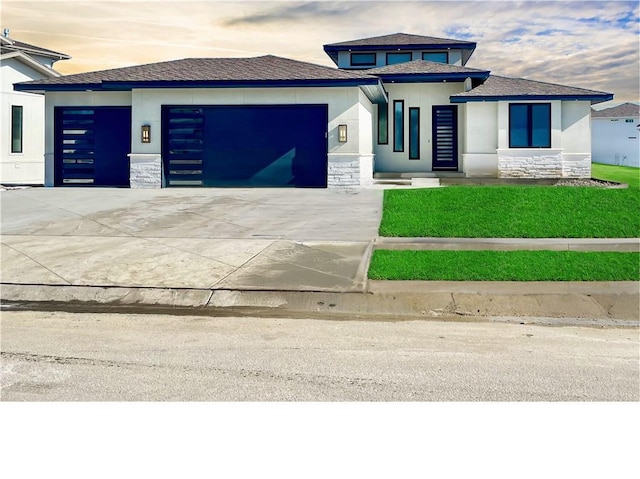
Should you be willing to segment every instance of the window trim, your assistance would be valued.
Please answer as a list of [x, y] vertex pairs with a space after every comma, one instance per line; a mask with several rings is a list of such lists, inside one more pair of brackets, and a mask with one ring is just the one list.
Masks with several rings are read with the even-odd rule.
[[401, 51], [397, 52], [387, 52], [385, 56], [385, 65], [390, 65], [389, 60], [389, 56], [392, 55], [409, 55], [409, 60], [405, 60], [398, 63], [403, 63], [408, 61], [412, 61], [413, 57], [413, 53], [410, 51]]
[[[509, 103], [509, 117], [508, 121], [509, 149], [548, 149], [552, 148], [552, 126], [551, 121], [552, 117], [551, 113], [552, 107], [551, 103]], [[546, 105], [548, 108], [548, 122], [549, 126], [548, 135], [548, 143], [543, 146], [532, 146], [533, 140], [533, 105]], [[527, 106], [527, 146], [513, 146], [512, 137], [512, 110], [514, 106]]]
[[[376, 66], [377, 62], [377, 56], [376, 52], [351, 52], [350, 55], [350, 66], [357, 67], [359, 67]], [[354, 56], [363, 56], [366, 55], [373, 55], [373, 62], [355, 63], [354, 62]]]
[[[390, 105], [387, 103], [377, 105], [378, 111], [378, 115], [377, 122], [378, 128], [377, 141], [379, 145], [388, 145], [389, 141], [389, 136], [388, 132], [389, 126], [389, 106]], [[380, 114], [383, 108], [385, 112], [386, 120], [384, 131], [380, 126], [381, 124], [381, 116]], [[382, 130], [385, 134], [384, 135], [385, 141], [381, 141], [381, 134]]]
[[435, 51], [423, 51], [421, 55], [422, 60], [429, 61], [434, 61], [432, 60], [427, 60], [423, 57], [425, 57], [425, 54], [444, 54], [446, 59], [445, 64], [449, 64], [449, 52]]
[[[393, 129], [394, 133], [393, 152], [404, 152], [404, 100], [394, 100], [393, 105], [393, 115], [394, 127]], [[401, 113], [399, 117], [398, 117], [396, 105], [401, 104]], [[401, 134], [399, 139], [397, 134], [399, 125], [401, 128]], [[400, 149], [397, 148], [398, 138], [400, 141]]]
[[[409, 160], [420, 160], [420, 107], [409, 107], [408, 111], [409, 121]], [[416, 116], [417, 123], [415, 131], [416, 131], [416, 139], [415, 137], [416, 145], [416, 155], [412, 155], [412, 139], [414, 139], [412, 133], [412, 114], [413, 110], [417, 112], [417, 118]]]
[[[11, 105], [11, 146], [10, 152], [13, 154], [23, 154], [24, 138], [24, 109], [22, 105]], [[19, 149], [15, 149], [16, 127], [18, 127], [18, 131], [17, 131], [19, 139]], [[18, 111], [20, 112], [20, 119], [18, 124], [15, 123], [16, 116], [14, 112]]]

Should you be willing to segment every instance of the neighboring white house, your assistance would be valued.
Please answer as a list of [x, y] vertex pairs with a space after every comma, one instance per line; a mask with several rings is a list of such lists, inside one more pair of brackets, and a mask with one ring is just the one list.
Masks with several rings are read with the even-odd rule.
[[626, 166], [640, 167], [640, 105], [632, 103], [625, 103], [618, 106], [600, 110], [593, 110], [591, 114], [592, 124], [592, 162]]
[[465, 67], [477, 45], [473, 42], [399, 33], [323, 46], [338, 69], [268, 55], [254, 58], [192, 58], [67, 76], [17, 84], [17, 91], [46, 94], [45, 184], [49, 186], [90, 185], [132, 187], [214, 186], [289, 186], [306, 187], [367, 186], [378, 176], [400, 175], [417, 176], [454, 175], [472, 177], [517, 178], [591, 177], [590, 105], [613, 99], [610, 93], [522, 79], [493, 76], [489, 70]]
[[70, 58], [70, 56], [13, 40], [8, 35], [9, 31], [5, 29], [0, 39], [1, 115], [0, 184], [44, 184], [44, 95], [25, 92], [14, 91], [13, 84], [19, 82], [52, 78], [60, 76], [52, 67], [55, 61]]

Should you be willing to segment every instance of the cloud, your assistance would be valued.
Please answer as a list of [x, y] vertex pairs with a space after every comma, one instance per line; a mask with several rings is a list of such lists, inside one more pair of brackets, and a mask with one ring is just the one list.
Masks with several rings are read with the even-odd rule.
[[268, 53], [334, 67], [322, 49], [323, 44], [400, 32], [476, 41], [478, 46], [467, 66], [488, 69], [500, 75], [523, 77], [615, 93], [617, 101], [637, 101], [640, 94], [639, 3], [635, 1], [326, 1], [319, 2], [256, 1], [111, 1], [103, 2], [2, 0], [3, 27], [10, 27], [15, 38], [70, 54], [74, 59], [57, 63], [60, 72], [69, 73], [196, 56], [254, 56]]

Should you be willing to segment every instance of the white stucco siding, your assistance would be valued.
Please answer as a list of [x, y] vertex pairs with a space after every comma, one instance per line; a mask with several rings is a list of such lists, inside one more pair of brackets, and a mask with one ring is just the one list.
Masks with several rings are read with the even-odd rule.
[[[377, 112], [374, 119], [374, 147], [376, 171], [401, 173], [406, 172], [428, 172], [432, 170], [432, 106], [437, 105], [450, 105], [449, 97], [456, 93], [462, 92], [464, 87], [463, 83], [455, 83], [438, 83], [384, 84], [389, 96], [388, 133], [388, 144], [382, 145], [377, 143], [378, 134], [377, 129]], [[412, 106], [420, 108], [420, 158], [409, 160], [409, 110]], [[393, 104], [394, 100], [404, 100], [404, 152], [394, 152], [394, 125]], [[460, 165], [463, 146], [464, 132], [462, 131], [464, 114], [458, 105], [458, 160]]]
[[[396, 50], [376, 51], [342, 51], [338, 52], [338, 68], [349, 69], [373, 68], [380, 67], [387, 65], [387, 53], [406, 53], [407, 50]], [[353, 67], [351, 64], [351, 53], [374, 53], [376, 56], [376, 64], [373, 66], [369, 66], [361, 67], [357, 66]], [[457, 66], [462, 66], [462, 51], [459, 49], [447, 49], [448, 57], [448, 63]], [[427, 52], [432, 53], [441, 52], [444, 50], [430, 49], [419, 49], [417, 50], [410, 50], [412, 55], [411, 60], [421, 60], [423, 52]]]
[[[544, 100], [542, 101], [514, 102], [504, 101], [498, 103], [498, 176], [506, 178], [585, 178], [590, 176], [591, 172], [590, 166], [589, 125], [589, 101], [576, 101]], [[551, 148], [509, 148], [509, 107], [510, 103], [549, 103], [551, 107]]]
[[640, 132], [637, 127], [640, 123], [640, 117], [627, 117], [625, 118], [593, 118], [591, 123], [592, 135], [592, 162], [624, 166], [640, 167]]
[[496, 177], [498, 173], [498, 159], [496, 151], [498, 146], [498, 104], [494, 102], [470, 102], [462, 105], [465, 113], [461, 125], [461, 130], [464, 136], [462, 155], [462, 171], [469, 177]]
[[[132, 187], [156, 187], [162, 180], [150, 178], [153, 171], [159, 172], [158, 165], [162, 157], [162, 106], [167, 105], [269, 105], [303, 105], [307, 104], [328, 105], [328, 186], [361, 186], [371, 183], [373, 158], [372, 149], [372, 117], [373, 107], [371, 103], [358, 87], [335, 87], [331, 88], [271, 88], [169, 89], [135, 89], [131, 94], [132, 115], [131, 182]], [[141, 125], [151, 125], [151, 143], [142, 143], [140, 136]], [[344, 143], [338, 142], [338, 127], [342, 124], [347, 125], [348, 141]]]
[[55, 107], [72, 106], [80, 107], [119, 106], [132, 106], [132, 100], [131, 92], [102, 92], [86, 91], [84, 92], [47, 92], [45, 98], [45, 186], [53, 186], [54, 182], [54, 153], [55, 149], [54, 138], [55, 127], [54, 116]]
[[561, 129], [562, 133], [561, 146], [565, 153], [576, 153], [591, 154], [591, 132], [590, 119], [591, 109], [590, 102], [586, 101], [563, 101], [561, 105]]
[[[44, 184], [44, 122], [45, 104], [43, 95], [14, 91], [13, 84], [19, 82], [41, 79], [45, 76], [14, 58], [9, 58], [1, 62], [0, 70], [1, 92], [1, 103], [0, 162], [0, 182], [10, 184]], [[22, 142], [22, 153], [11, 153], [12, 125], [11, 119], [12, 113], [12, 106], [21, 106], [23, 115]]]
[[[247, 105], [328, 104], [328, 153], [344, 153], [359, 154], [361, 133], [366, 138], [371, 136], [371, 121], [361, 125], [360, 117], [363, 106], [370, 103], [357, 87], [336, 87], [334, 88], [252, 88], [232, 89], [228, 88], [212, 89], [133, 89], [132, 100], [132, 153], [160, 153], [162, 136], [161, 113], [163, 105]], [[140, 127], [144, 124], [151, 124], [151, 143], [142, 144], [140, 138]], [[348, 142], [338, 143], [338, 127], [341, 123], [348, 126]]]

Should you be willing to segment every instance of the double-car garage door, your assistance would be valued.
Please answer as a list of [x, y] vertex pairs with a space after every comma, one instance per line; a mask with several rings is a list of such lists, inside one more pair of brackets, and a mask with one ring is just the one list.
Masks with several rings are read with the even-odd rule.
[[252, 106], [163, 106], [163, 140], [162, 153], [167, 186], [228, 186], [233, 187], [270, 186], [327, 187], [327, 105], [261, 105]]
[[[327, 187], [327, 135], [328, 105], [267, 105], [243, 106], [162, 106], [162, 152], [165, 186], [241, 187]], [[131, 143], [131, 108], [75, 108], [56, 107], [56, 163], [55, 184], [59, 186], [77, 184], [103, 186], [129, 186], [129, 162], [127, 156]]]

